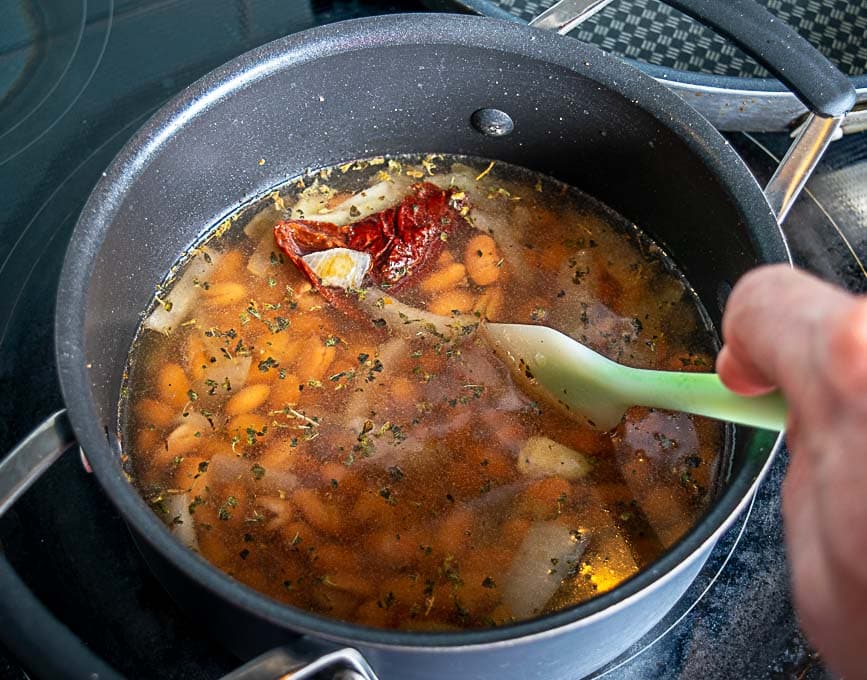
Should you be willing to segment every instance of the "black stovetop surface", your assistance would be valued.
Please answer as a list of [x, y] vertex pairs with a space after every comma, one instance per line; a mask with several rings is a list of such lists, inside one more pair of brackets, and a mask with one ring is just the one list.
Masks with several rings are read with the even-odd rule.
[[[422, 10], [421, 3], [377, 0], [38, 0], [13, 0], [0, 6], [0, 296], [0, 451], [8, 450], [45, 416], [62, 405], [53, 363], [52, 317], [58, 276], [66, 244], [88, 192], [116, 152], [153, 111], [184, 86], [221, 63], [265, 41], [318, 24], [381, 12]], [[205, 636], [171, 601], [142, 562], [120, 517], [74, 455], [67, 454], [0, 521], [0, 546], [38, 597], [96, 652], [128, 677], [217, 678], [236, 667], [239, 662]], [[621, 680], [652, 678], [825, 678], [829, 676], [800, 634], [790, 601], [779, 511], [779, 490], [787, 459], [785, 452], [776, 459], [751, 508], [722, 539], [694, 585], [666, 619], [632, 650], [596, 675]], [[867, 291], [867, 274], [861, 264], [867, 249], [867, 135], [837, 141], [808, 190], [791, 215], [786, 229], [799, 264], [854, 290]], [[767, 178], [787, 140], [776, 137], [757, 138], [738, 134], [730, 139], [760, 178]], [[0, 679], [24, 679], [27, 660], [15, 660], [0, 646]], [[51, 654], [51, 640], [45, 640], [44, 653]]]

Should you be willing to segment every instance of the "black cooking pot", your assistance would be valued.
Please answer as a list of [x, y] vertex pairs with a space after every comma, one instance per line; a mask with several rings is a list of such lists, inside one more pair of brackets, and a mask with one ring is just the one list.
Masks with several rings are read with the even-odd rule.
[[[743, 273], [761, 263], [788, 261], [787, 247], [774, 213], [784, 214], [855, 95], [848, 81], [800, 38], [749, 1], [688, 0], [671, 3], [731, 36], [783, 78], [817, 115], [775, 177], [770, 202], [727, 142], [696, 112], [647, 76], [594, 48], [540, 30], [486, 19], [444, 15], [389, 16], [335, 24], [273, 42], [242, 56], [197, 82], [164, 107], [125, 147], [95, 187], [72, 237], [61, 278], [56, 317], [57, 362], [68, 415], [56, 414], [0, 464], [0, 512], [75, 438], [80, 442], [102, 487], [125, 517], [147, 561], [176, 600], [244, 659], [281, 645], [284, 650], [234, 677], [261, 677], [265, 667], [276, 675], [312, 655], [330, 654], [302, 673], [331, 664], [352, 666], [364, 674], [403, 679], [453, 677], [543, 678], [578, 677], [612, 659], [656, 623], [689, 586], [718, 538], [753, 493], [780, 438], [769, 433], [737, 427], [733, 438], [730, 474], [717, 500], [698, 524], [655, 564], [608, 593], [555, 614], [497, 629], [435, 634], [377, 630], [326, 619], [274, 602], [230, 578], [178, 543], [125, 478], [118, 458], [117, 406], [126, 356], [136, 328], [157, 284], [182, 252], [212, 225], [244, 203], [303, 171], [372, 155], [436, 151], [499, 159], [549, 174], [593, 195], [650, 233], [679, 263], [718, 325], [728, 290]], [[31, 656], [27, 664], [48, 677], [113, 675], [40, 608], [28, 609], [29, 636], [12, 635], [0, 619], [7, 643], [23, 655], [37, 648], [31, 635], [51, 635], [68, 646], [63, 661]], [[36, 605], [4, 560], [0, 560], [0, 616], [13, 620], [16, 607]]]

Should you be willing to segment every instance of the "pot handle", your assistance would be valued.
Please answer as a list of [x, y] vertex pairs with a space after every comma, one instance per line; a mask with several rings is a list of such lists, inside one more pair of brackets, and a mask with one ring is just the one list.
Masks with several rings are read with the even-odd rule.
[[[27, 660], [28, 668], [40, 677], [97, 680], [121, 680], [121, 676], [95, 655], [67, 628], [55, 618], [33, 594], [20, 578], [4, 555], [0, 551], [0, 629], [4, 643], [17, 657]], [[0, 517], [67, 450], [75, 444], [75, 437], [65, 410], [60, 410], [50, 416], [0, 461]], [[50, 640], [53, 654], [45, 654], [45, 640]]]
[[[792, 28], [752, 0], [661, 0], [670, 6], [684, 13], [729, 39], [764, 66], [790, 89], [811, 112], [763, 192], [778, 222], [782, 223], [831, 141], [837, 137], [844, 117], [855, 104], [856, 92], [849, 78]], [[610, 4], [614, 0], [561, 0], [530, 22], [531, 26], [565, 34]]]
[[[825, 117], [843, 116], [855, 105], [856, 92], [849, 79], [795, 30], [752, 0], [661, 0], [666, 4], [686, 14], [734, 43], [758, 62], [783, 83], [815, 114]], [[614, 0], [561, 0], [529, 23], [533, 26], [565, 34], [610, 4]]]
[[304, 680], [323, 677], [322, 673], [331, 672], [330, 678], [334, 680], [378, 680], [376, 674], [361, 654], [355, 649], [347, 647], [323, 654], [311, 662], [301, 664], [289, 648], [276, 648], [257, 657], [231, 673], [222, 677], [221, 680]]

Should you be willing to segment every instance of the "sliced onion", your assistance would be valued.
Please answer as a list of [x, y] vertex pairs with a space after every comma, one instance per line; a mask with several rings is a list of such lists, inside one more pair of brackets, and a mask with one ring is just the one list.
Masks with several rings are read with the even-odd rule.
[[407, 193], [412, 183], [411, 179], [403, 176], [399, 176], [391, 179], [379, 182], [355, 194], [332, 208], [322, 212], [322, 207], [315, 213], [309, 214], [305, 213], [304, 219], [315, 221], [325, 221], [340, 225], [349, 224], [399, 204]]
[[410, 177], [397, 176], [376, 183], [366, 189], [360, 191], [341, 202], [329, 208], [328, 204], [334, 199], [335, 191], [329, 187], [317, 183], [304, 190], [292, 209], [292, 218], [313, 221], [323, 221], [341, 225], [353, 222], [398, 204], [404, 197], [413, 181]]
[[209, 486], [212, 488], [216, 486], [234, 483], [242, 480], [252, 464], [249, 460], [228, 452], [226, 453], [215, 453], [211, 456], [207, 470]]
[[325, 185], [319, 184], [318, 178], [314, 183], [303, 190], [291, 210], [291, 217], [295, 219], [314, 219], [319, 214], [320, 210], [326, 210], [328, 202], [333, 198], [335, 193], [333, 189]]
[[271, 255], [280, 252], [276, 244], [272, 230], [267, 230], [261, 237], [249, 259], [247, 265], [247, 269], [253, 274], [258, 277], [265, 277], [268, 272], [268, 267], [271, 266]]
[[243, 231], [246, 236], [254, 241], [258, 240], [267, 233], [271, 233], [275, 224], [281, 219], [281, 213], [273, 203], [271, 203], [254, 215], [245, 226]]
[[377, 288], [369, 288], [359, 299], [359, 305], [372, 320], [382, 319], [390, 330], [396, 335], [405, 339], [426, 338], [436, 341], [443, 340], [448, 341], [471, 335], [478, 326], [479, 321], [476, 317], [466, 314], [450, 317], [441, 316], [404, 304]]
[[351, 429], [358, 431], [366, 418], [368, 418], [373, 402], [377, 395], [375, 385], [386, 383], [395, 365], [410, 354], [410, 347], [403, 337], [394, 337], [385, 342], [378, 351], [376, 355], [383, 367], [383, 374], [377, 383], [369, 383], [364, 387], [353, 392], [352, 396], [344, 412], [344, 420]]
[[155, 306], [153, 310], [143, 323], [144, 327], [167, 334], [186, 320], [193, 309], [199, 293], [198, 283], [206, 280], [220, 259], [220, 254], [208, 248], [203, 248], [196, 251], [183, 265], [183, 274], [172, 285], [167, 297]]
[[199, 550], [195, 528], [192, 516], [189, 511], [190, 500], [188, 493], [181, 493], [182, 494], [169, 495], [164, 498], [164, 503], [167, 510], [172, 519], [170, 527], [172, 534], [178, 538], [185, 546], [195, 551]]
[[298, 479], [293, 473], [276, 467], [268, 467], [254, 476], [252, 468], [255, 462], [251, 460], [228, 452], [226, 453], [216, 453], [211, 457], [208, 469], [208, 481], [211, 486], [231, 484], [241, 481], [257, 494], [262, 496], [285, 494], [294, 489], [298, 484]]
[[222, 386], [227, 379], [233, 391], [238, 391], [245, 385], [252, 362], [252, 355], [234, 356], [230, 359], [221, 354], [218, 346], [209, 354], [215, 358], [217, 362], [205, 364], [203, 383], [198, 386], [201, 390], [205, 380], [213, 380]]
[[454, 163], [448, 173], [438, 173], [424, 180], [432, 183], [443, 189], [455, 188], [467, 192], [471, 200], [475, 198], [474, 194], [481, 194], [476, 178], [480, 173], [471, 167], [461, 163]]
[[521, 619], [540, 614], [562, 582], [576, 567], [585, 550], [589, 539], [578, 535], [563, 524], [556, 522], [540, 522], [531, 526], [513, 560], [504, 584], [503, 600], [515, 617]]

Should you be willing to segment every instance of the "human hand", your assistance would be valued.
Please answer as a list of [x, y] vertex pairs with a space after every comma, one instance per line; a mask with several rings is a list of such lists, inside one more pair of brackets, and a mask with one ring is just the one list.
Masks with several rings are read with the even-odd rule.
[[786, 436], [791, 459], [783, 489], [783, 517], [794, 599], [804, 631], [831, 668], [849, 680], [867, 677], [867, 297], [854, 296], [786, 265], [757, 268], [739, 280], [731, 295], [722, 321], [725, 344], [716, 363], [721, 380], [736, 393], [755, 395], [779, 387], [788, 399], [789, 411]]

